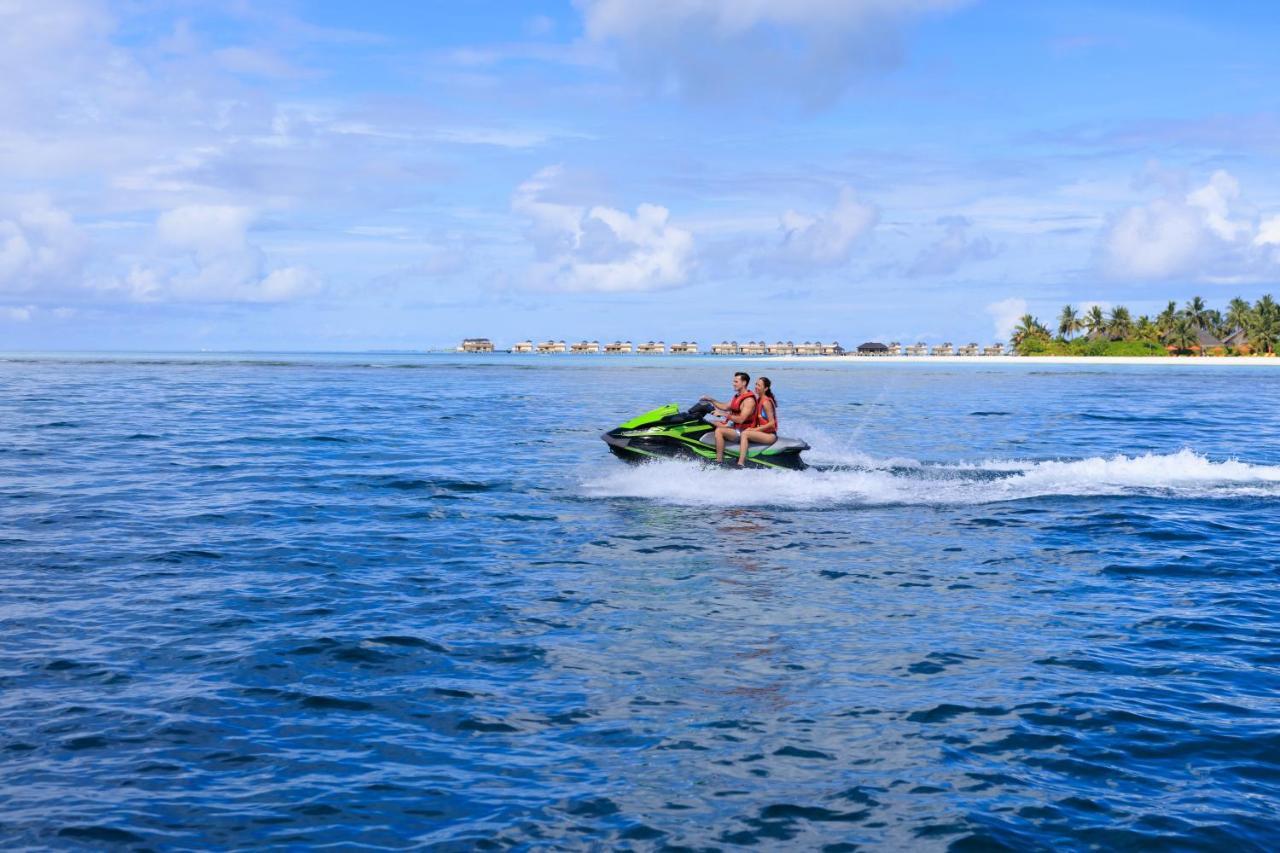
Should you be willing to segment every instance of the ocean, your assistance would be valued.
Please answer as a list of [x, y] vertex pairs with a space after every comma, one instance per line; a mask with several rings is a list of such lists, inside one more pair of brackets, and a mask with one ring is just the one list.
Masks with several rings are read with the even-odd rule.
[[[0, 356], [0, 844], [6, 849], [62, 847], [436, 849], [763, 849], [1272, 850], [1280, 843], [1280, 423], [1280, 371], [1119, 365], [797, 363], [746, 359], [335, 354], [111, 355]], [[771, 377], [784, 433], [808, 440], [810, 471], [720, 471], [677, 461], [630, 467], [609, 455], [599, 433], [658, 404], [727, 395], [733, 369]]]

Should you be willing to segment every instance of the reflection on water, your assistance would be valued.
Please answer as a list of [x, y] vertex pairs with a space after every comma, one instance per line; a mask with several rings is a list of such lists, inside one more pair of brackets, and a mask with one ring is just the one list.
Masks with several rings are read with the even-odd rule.
[[[1092, 371], [904, 365], [847, 369], [770, 364], [787, 427], [812, 443], [816, 471], [725, 471], [672, 463], [630, 469], [607, 454], [598, 432], [659, 402], [687, 400], [726, 383], [733, 366], [709, 358], [642, 367], [630, 362], [393, 356], [0, 361], [0, 798], [5, 846], [243, 847], [264, 845], [597, 847], [858, 846], [994, 849], [1165, 847], [1267, 849], [1277, 834], [1280, 661], [1273, 521], [1280, 489], [1280, 374], [1132, 369]], [[537, 398], [511, 392], [535, 377]]]

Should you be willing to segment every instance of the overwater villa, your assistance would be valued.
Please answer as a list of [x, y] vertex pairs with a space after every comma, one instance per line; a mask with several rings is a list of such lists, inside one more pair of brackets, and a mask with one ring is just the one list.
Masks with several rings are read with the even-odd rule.
[[916, 344], [905, 347], [905, 355], [913, 357], [918, 357], [927, 356], [929, 353], [929, 348], [924, 342], [917, 342]]
[[948, 342], [942, 344], [934, 346], [930, 354], [933, 356], [953, 356], [956, 354], [952, 343]]
[[722, 342], [712, 345], [711, 352], [714, 355], [736, 355], [740, 353], [740, 349], [738, 344], [735, 340], [734, 342]]
[[605, 354], [631, 354], [634, 350], [632, 343], [628, 341], [623, 342], [619, 341], [615, 341], [605, 346]]
[[533, 353], [535, 350], [534, 344], [530, 340], [526, 340], [514, 344], [511, 350], [512, 353]]
[[486, 338], [466, 338], [456, 349], [457, 352], [475, 353], [490, 353], [494, 352], [494, 346], [490, 340]]
[[767, 354], [776, 356], [785, 355], [796, 355], [796, 346], [790, 341], [784, 343], [780, 341], [766, 347]]
[[573, 344], [571, 348], [572, 353], [577, 354], [597, 354], [601, 351], [599, 341], [591, 341], [589, 342], [584, 340]]
[[806, 341], [794, 347], [796, 356], [812, 356], [821, 355], [821, 342], [817, 343]]
[[985, 356], [1000, 356], [1004, 355], [1004, 343], [998, 342], [984, 348], [982, 355]]
[[902, 356], [904, 353], [904, 348], [900, 342], [891, 342], [887, 345], [888, 349], [886, 355], [891, 356]]
[[831, 344], [821, 345], [821, 354], [825, 356], [842, 356], [846, 354], [845, 351], [838, 342], [832, 342]]
[[636, 348], [639, 354], [664, 354], [666, 350], [665, 342], [657, 342], [649, 341], [640, 345]]
[[740, 346], [739, 351], [740, 355], [764, 355], [767, 350], [766, 344], [762, 341], [756, 342], [752, 340]]
[[865, 342], [857, 347], [857, 354], [860, 356], [883, 356], [888, 354], [888, 346], [880, 342]]
[[673, 344], [670, 348], [671, 354], [683, 354], [687, 355], [694, 354], [698, 354], [698, 346], [696, 342], [690, 342], [683, 341]]
[[537, 345], [537, 352], [540, 354], [559, 354], [566, 353], [568, 349], [564, 341], [555, 342], [557, 341], [548, 340]]
[[956, 355], [975, 357], [980, 355], [980, 347], [976, 342], [972, 342], [960, 347]]

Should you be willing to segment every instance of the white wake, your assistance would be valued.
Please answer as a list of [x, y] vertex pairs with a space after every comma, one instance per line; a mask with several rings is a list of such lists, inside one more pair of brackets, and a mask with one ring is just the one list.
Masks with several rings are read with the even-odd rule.
[[1100, 457], [1069, 461], [988, 460], [974, 463], [927, 465], [911, 459], [877, 459], [852, 452], [833, 455], [805, 454], [812, 462], [839, 466], [802, 471], [726, 470], [680, 461], [660, 461], [634, 466], [613, 466], [583, 480], [581, 489], [586, 496], [602, 498], [639, 498], [661, 503], [707, 506], [781, 505], [790, 506], [924, 504], [946, 505], [991, 503], [1049, 496], [1095, 496], [1143, 494], [1206, 498], [1280, 497], [1280, 466], [1257, 465], [1235, 460], [1214, 461], [1187, 449], [1174, 454]]

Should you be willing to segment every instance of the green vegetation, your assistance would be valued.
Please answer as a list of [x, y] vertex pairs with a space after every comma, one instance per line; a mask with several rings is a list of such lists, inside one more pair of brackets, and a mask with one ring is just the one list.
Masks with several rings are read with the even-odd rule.
[[1181, 310], [1173, 300], [1154, 318], [1144, 315], [1134, 319], [1126, 306], [1116, 306], [1108, 313], [1094, 304], [1083, 315], [1072, 305], [1065, 305], [1058, 317], [1056, 337], [1039, 319], [1030, 314], [1023, 315], [1012, 335], [1012, 345], [1019, 355], [1127, 356], [1206, 355], [1273, 355], [1280, 346], [1280, 305], [1268, 293], [1253, 304], [1238, 297], [1231, 300], [1225, 313], [1208, 307], [1201, 297], [1193, 297]]

